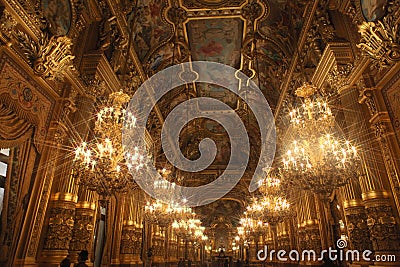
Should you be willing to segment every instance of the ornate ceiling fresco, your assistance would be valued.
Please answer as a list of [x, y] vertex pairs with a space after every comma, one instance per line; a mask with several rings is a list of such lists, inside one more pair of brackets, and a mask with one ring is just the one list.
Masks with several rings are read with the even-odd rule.
[[[211, 1], [207, 0], [175, 1], [159, 0], [143, 1], [138, 2], [137, 16], [133, 22], [135, 50], [148, 76], [153, 74], [173, 64], [182, 62], [199, 60], [219, 62], [241, 70], [254, 80], [261, 88], [272, 109], [277, 105], [282, 78], [287, 70], [303, 25], [303, 14], [310, 5], [303, 1], [274, 1], [230, 0]], [[208, 137], [215, 141], [218, 151], [214, 162], [202, 173], [192, 174], [181, 172], [172, 175], [177, 182], [190, 185], [205, 184], [214, 179], [225, 169], [230, 157], [230, 144], [228, 135], [217, 122], [205, 119], [198, 119], [190, 123], [182, 131], [180, 137], [182, 153], [191, 159], [197, 159], [200, 155], [198, 149], [199, 141]], [[254, 169], [252, 162], [257, 162], [259, 153], [260, 132], [252, 113], [245, 109], [237, 95], [223, 88], [208, 84], [196, 84], [174, 89], [157, 103], [164, 119], [179, 104], [190, 98], [203, 96], [215, 98], [222, 101], [235, 110], [246, 124], [249, 134], [251, 146], [250, 164], [247, 169], [248, 177], [252, 176]], [[155, 114], [149, 125], [149, 131], [154, 140], [159, 140], [161, 123]], [[156, 164], [159, 168], [168, 167], [160, 143], [155, 141], [157, 159]], [[215, 208], [218, 214], [230, 211], [239, 214], [243, 207], [231, 209]], [[210, 106], [199, 106], [200, 109], [217, 113], [222, 111]], [[248, 194], [246, 184], [250, 181], [245, 179], [236, 187], [243, 188], [244, 193]], [[234, 189], [230, 194], [234, 198], [239, 199], [243, 192]], [[225, 218], [236, 218], [236, 214], [225, 214]], [[207, 205], [201, 213], [210, 214]], [[206, 221], [210, 226], [214, 220], [219, 220], [217, 215], [213, 220]], [[233, 221], [225, 223], [233, 226]], [[212, 77], [218, 79], [224, 79], [224, 77]], [[222, 205], [218, 200], [215, 205]], [[213, 75], [210, 70], [207, 75]]]

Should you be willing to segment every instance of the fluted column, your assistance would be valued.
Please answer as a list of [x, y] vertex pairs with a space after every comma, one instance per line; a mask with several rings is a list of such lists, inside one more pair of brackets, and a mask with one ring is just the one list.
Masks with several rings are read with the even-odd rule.
[[72, 233], [72, 238], [70, 242], [69, 249], [69, 253], [73, 262], [77, 262], [77, 255], [79, 251], [83, 250], [92, 251], [95, 225], [96, 205], [98, 198], [97, 193], [90, 191], [83, 187], [80, 187], [78, 193], [78, 201], [75, 210], [74, 225]]
[[152, 237], [153, 257], [153, 262], [156, 263], [160, 263], [164, 261], [164, 235], [160, 226], [156, 224], [153, 224], [152, 229]]
[[116, 193], [114, 200], [112, 212], [107, 214], [108, 218], [105, 219], [109, 222], [107, 229], [106, 246], [105, 256], [111, 255], [111, 266], [119, 266], [120, 262], [120, 258], [121, 238], [123, 223], [124, 211], [125, 207], [126, 195]]
[[372, 250], [372, 244], [370, 238], [370, 234], [369, 229], [367, 225], [367, 216], [366, 211], [361, 195], [361, 189], [360, 184], [356, 181], [352, 181], [340, 190], [345, 200], [343, 204], [344, 212], [349, 240], [349, 248], [355, 250], [361, 251], [368, 250]]
[[[67, 255], [70, 242], [72, 238], [72, 231], [74, 224], [75, 209], [77, 201], [77, 195], [78, 187], [74, 178], [71, 174], [72, 159], [65, 153], [66, 155], [56, 159], [55, 179], [51, 196], [51, 200], [49, 212], [49, 218], [47, 226], [47, 231], [44, 240], [44, 244], [41, 259], [41, 266], [57, 266], [62, 259]], [[68, 142], [65, 139], [64, 142]]]
[[67, 253], [72, 236], [72, 231], [74, 224], [74, 216], [77, 199], [76, 188], [74, 181], [70, 183], [66, 183], [68, 187], [66, 188], [58, 188], [57, 193], [54, 193], [51, 198], [52, 202], [49, 214], [49, 219], [47, 233], [44, 242], [44, 249], [42, 253], [42, 262], [48, 264], [57, 264]]
[[142, 205], [139, 201], [139, 191], [135, 191], [128, 195], [125, 205], [123, 226], [122, 227], [121, 243], [120, 254], [120, 261], [121, 265], [130, 264], [142, 264], [140, 257], [142, 238], [142, 230], [141, 215]]
[[[305, 195], [305, 209], [306, 219], [304, 223], [305, 227], [306, 249], [315, 251], [317, 255], [320, 255], [321, 249], [322, 251], [321, 236], [320, 229], [317, 212], [315, 198], [314, 194], [307, 192]], [[308, 262], [307, 265], [315, 265], [313, 264], [320, 265], [315, 260], [314, 262]]]
[[295, 222], [297, 223], [296, 227], [297, 229], [297, 233], [296, 237], [297, 241], [297, 246], [296, 248], [300, 251], [304, 249], [306, 249], [306, 245], [305, 224], [306, 219], [305, 204], [305, 200], [304, 193], [300, 191], [298, 199], [296, 203], [297, 213], [297, 219]]
[[363, 204], [365, 205], [367, 218], [367, 225], [369, 229], [373, 249], [377, 255], [382, 254], [395, 254], [400, 248], [398, 228], [390, 201], [390, 194], [387, 189], [387, 172], [384, 164], [380, 164], [384, 161], [379, 145], [370, 128], [365, 126], [369, 123], [362, 106], [358, 103], [359, 91], [354, 87], [342, 87], [339, 92], [344, 109], [344, 113], [350, 137], [355, 138], [360, 147], [363, 165], [362, 167], [363, 175], [359, 178], [362, 194]]
[[169, 228], [170, 237], [168, 241], [169, 243], [169, 245], [168, 258], [170, 262], [175, 262], [179, 260], [178, 249], [178, 239], [174, 233], [173, 232], [171, 228]]

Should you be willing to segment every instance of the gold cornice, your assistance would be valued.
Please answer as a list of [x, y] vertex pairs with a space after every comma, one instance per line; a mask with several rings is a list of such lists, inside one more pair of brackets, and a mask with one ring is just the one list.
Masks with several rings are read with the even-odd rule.
[[312, 84], [318, 88], [321, 88], [328, 74], [332, 69], [336, 62], [335, 57], [333, 52], [330, 48], [330, 45], [328, 44], [323, 53], [316, 69], [311, 80]]
[[121, 87], [120, 81], [119, 80], [104, 54], [105, 53], [102, 53], [97, 70], [97, 72], [102, 79], [103, 79], [109, 90], [108, 93], [110, 93], [120, 91]]
[[389, 197], [389, 193], [387, 191], [383, 190], [378, 190], [380, 191], [371, 191], [364, 193], [362, 193], [362, 199], [365, 201], [377, 199], [388, 199]]
[[349, 63], [353, 61], [353, 57], [350, 43], [346, 42], [330, 42], [326, 47], [311, 80], [312, 84], [318, 88], [322, 87], [330, 71], [332, 71], [333, 67], [338, 64], [344, 64]]
[[371, 63], [371, 59], [368, 57], [361, 57], [361, 58], [355, 61], [353, 70], [349, 75], [346, 83], [349, 87], [354, 85], [359, 79], [365, 70], [369, 65]]
[[250, 2], [248, 1], [243, 1], [242, 5], [238, 6], [219, 7], [215, 8], [216, 7], [198, 8], [187, 8], [183, 3], [184, 0], [179, 0], [179, 6], [181, 7], [188, 12], [208, 11], [215, 10], [213, 11], [224, 10], [232, 10], [242, 9], [243, 7], [244, 6]]
[[74, 70], [69, 69], [64, 72], [64, 76], [68, 81], [74, 89], [75, 89], [82, 95], [86, 95], [86, 86], [83, 82], [79, 77], [79, 74]]
[[88, 12], [91, 18], [95, 20], [101, 20], [102, 17], [101, 10], [100, 10], [98, 5], [99, 1], [97, 0], [89, 0], [88, 3]]

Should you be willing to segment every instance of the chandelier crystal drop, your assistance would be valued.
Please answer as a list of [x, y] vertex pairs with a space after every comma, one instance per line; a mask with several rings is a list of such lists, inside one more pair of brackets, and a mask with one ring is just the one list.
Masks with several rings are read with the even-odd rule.
[[116, 192], [126, 192], [128, 188], [133, 186], [133, 181], [129, 171], [133, 169], [138, 171], [144, 166], [145, 160], [140, 149], [136, 147], [129, 153], [125, 153], [122, 143], [122, 130], [123, 126], [130, 128], [135, 127], [136, 121], [136, 117], [132, 114], [126, 112], [125, 106], [130, 99], [128, 95], [122, 92], [115, 92], [110, 95], [106, 104], [97, 114], [94, 131], [94, 138], [92, 142], [84, 142], [75, 149], [74, 168], [74, 174], [78, 179], [79, 183], [86, 186], [90, 190], [96, 191], [101, 195], [110, 195]]

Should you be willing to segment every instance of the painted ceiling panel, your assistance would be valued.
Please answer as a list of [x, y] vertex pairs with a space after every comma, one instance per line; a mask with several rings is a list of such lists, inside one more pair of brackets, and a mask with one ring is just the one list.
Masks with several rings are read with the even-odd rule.
[[137, 52], [139, 59], [143, 62], [151, 55], [153, 51], [164, 45], [172, 36], [172, 25], [168, 24], [163, 15], [163, 11], [167, 6], [166, 0], [139, 0], [138, 7], [137, 17], [131, 19], [136, 19], [134, 27], [134, 31], [135, 35], [134, 40], [135, 51]]
[[[203, 19], [191, 20], [186, 24], [191, 55], [193, 61], [212, 61], [228, 65], [238, 69], [240, 68], [241, 54], [242, 39], [244, 23], [242, 19], [238, 18], [220, 18], [218, 19]], [[237, 96], [233, 93], [225, 89], [209, 84], [198, 84], [198, 96], [211, 97], [222, 101], [227, 104], [232, 108], [236, 108]], [[236, 79], [229, 77], [213, 77], [214, 70], [203, 70], [207, 73], [202, 73], [215, 80], [222, 79], [230, 79], [236, 89], [239, 83]], [[200, 107], [201, 109], [214, 110], [214, 107]]]

